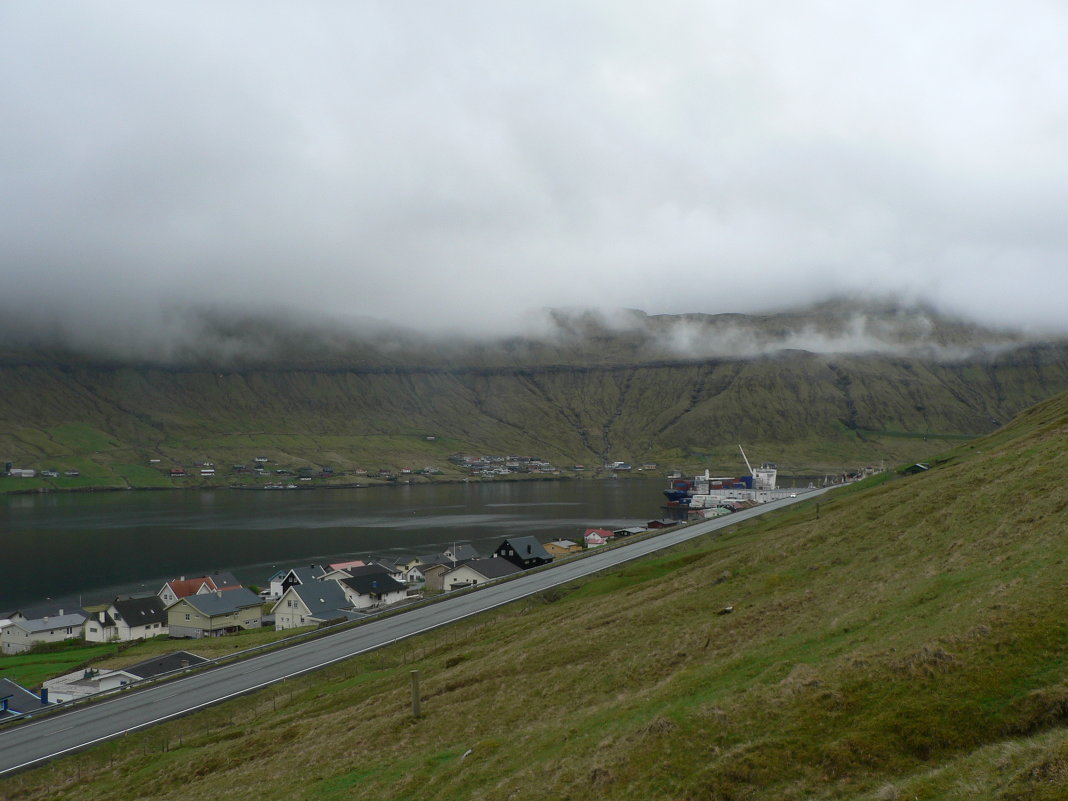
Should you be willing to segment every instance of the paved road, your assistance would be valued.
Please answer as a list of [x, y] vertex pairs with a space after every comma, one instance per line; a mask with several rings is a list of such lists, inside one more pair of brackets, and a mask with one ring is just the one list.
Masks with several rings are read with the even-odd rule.
[[799, 493], [799, 497], [784, 499], [602, 552], [470, 593], [378, 620], [330, 636], [203, 672], [29, 723], [12, 725], [0, 732], [0, 776], [138, 729], [143, 728], [342, 660], [600, 571], [759, 515], [822, 494], [823, 490]]

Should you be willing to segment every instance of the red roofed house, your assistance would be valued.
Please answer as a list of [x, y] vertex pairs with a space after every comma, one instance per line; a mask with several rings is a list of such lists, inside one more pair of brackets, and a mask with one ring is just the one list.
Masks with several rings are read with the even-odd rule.
[[157, 594], [168, 607], [181, 599], [192, 595], [209, 593], [236, 589], [242, 586], [230, 572], [218, 572], [211, 575], [189, 578], [182, 576], [178, 579], [166, 582]]
[[348, 568], [363, 567], [367, 564], [364, 560], [356, 560], [341, 562], [329, 565], [330, 571], [343, 570], [347, 570]]
[[606, 529], [593, 528], [595, 529], [587, 529], [584, 536], [585, 543], [587, 548], [591, 548], [604, 545], [613, 539], [615, 536], [613, 532]]

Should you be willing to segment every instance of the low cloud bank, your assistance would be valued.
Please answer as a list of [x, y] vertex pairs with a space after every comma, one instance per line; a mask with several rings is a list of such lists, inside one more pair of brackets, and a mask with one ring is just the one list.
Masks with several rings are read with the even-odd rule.
[[932, 309], [887, 299], [838, 298], [809, 306], [754, 314], [718, 314], [650, 315], [641, 310], [568, 308], [534, 310], [513, 321], [510, 330], [484, 331], [463, 326], [427, 331], [384, 319], [298, 314], [284, 309], [255, 313], [235, 307], [171, 306], [150, 317], [128, 316], [115, 320], [65, 320], [55, 323], [21, 312], [8, 317], [0, 329], [0, 347], [10, 351], [64, 352], [86, 358], [174, 365], [262, 366], [463, 367], [581, 363], [628, 363], [645, 361], [759, 357], [794, 350], [823, 354], [879, 354], [953, 361], [993, 354], [1028, 343], [1065, 339], [1005, 328], [991, 328]]
[[[533, 309], [571, 304], [604, 309], [637, 307], [655, 314], [748, 312], [814, 303], [833, 293], [889, 293], [991, 326], [1067, 331], [1068, 263], [1068, 151], [1064, 145], [1066, 7], [1041, 0], [1022, 10], [1008, 4], [941, 5], [909, 0], [856, 4], [816, 2], [616, 2], [427, 4], [414, 14], [407, 4], [226, 2], [6, 3], [0, 10], [0, 234], [0, 325], [12, 338], [171, 358], [196, 350], [213, 359], [259, 357], [282, 344], [232, 331], [234, 319], [292, 320], [325, 339], [376, 318], [371, 331], [398, 328], [484, 340], [551, 332]], [[860, 321], [835, 331], [791, 325], [789, 338], [681, 326], [665, 335], [665, 345], [682, 352], [743, 354], [791, 344], [818, 349], [889, 347], [895, 337]]]

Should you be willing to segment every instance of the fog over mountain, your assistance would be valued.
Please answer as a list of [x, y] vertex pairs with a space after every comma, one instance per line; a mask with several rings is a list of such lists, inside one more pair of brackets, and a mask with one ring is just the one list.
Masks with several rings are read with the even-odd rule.
[[636, 309], [609, 310], [575, 307], [530, 311], [515, 319], [516, 330], [488, 335], [476, 327], [441, 333], [373, 319], [313, 317], [283, 310], [263, 315], [217, 308], [183, 308], [138, 331], [125, 319], [110, 329], [114, 333], [126, 324], [125, 336], [109, 337], [104, 328], [72, 329], [68, 327], [12, 329], [0, 337], [0, 365], [53, 359], [221, 368], [320, 368], [458, 369], [530, 365], [599, 365], [697, 361], [711, 359], [749, 359], [798, 351], [820, 354], [911, 356], [938, 363], [998, 357], [1013, 349], [1044, 343], [1068, 348], [1068, 337], [981, 326], [921, 305], [906, 305], [891, 299], [838, 298], [820, 303], [761, 314], [717, 314], [651, 315]]
[[[464, 338], [555, 333], [543, 308], [642, 309], [652, 315], [776, 311], [844, 294], [886, 296], [989, 326], [1043, 336], [1066, 332], [1068, 171], [1064, 31], [1068, 10], [1057, 2], [933, 6], [913, 0], [847, 5], [823, 2], [538, 3], [527, 7], [471, 1], [441, 5], [244, 2], [89, 2], [74, 4], [11, 2], [0, 7], [0, 174], [0, 327], [7, 343], [57, 343], [83, 350], [166, 358], [206, 346], [231, 359], [246, 352], [248, 338], [217, 336], [226, 321], [271, 320], [343, 338], [399, 328]], [[803, 327], [759, 345], [825, 350], [882, 347], [894, 342], [860, 319], [835, 331]], [[707, 323], [694, 321], [662, 334], [679, 353], [708, 353]], [[755, 347], [749, 334], [732, 351]], [[732, 339], [719, 328], [716, 348]]]

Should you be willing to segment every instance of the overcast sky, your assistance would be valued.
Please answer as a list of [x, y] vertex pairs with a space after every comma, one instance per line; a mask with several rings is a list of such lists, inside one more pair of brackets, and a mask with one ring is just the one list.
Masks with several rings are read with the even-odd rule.
[[132, 332], [176, 307], [201, 304], [382, 318], [421, 326], [501, 327], [532, 309], [548, 306], [634, 307], [653, 313], [751, 311], [815, 300], [835, 292], [894, 292], [993, 323], [1068, 329], [1068, 6], [1061, 2], [832, 2], [743, 0], [694, 2], [300, 2], [47, 2], [7, 0], [0, 7], [0, 308], [7, 323]]

